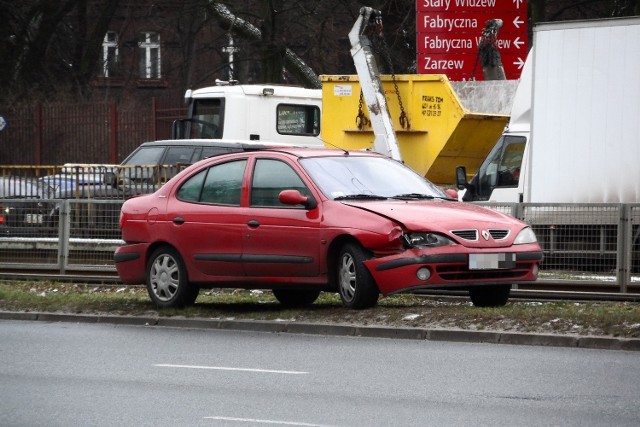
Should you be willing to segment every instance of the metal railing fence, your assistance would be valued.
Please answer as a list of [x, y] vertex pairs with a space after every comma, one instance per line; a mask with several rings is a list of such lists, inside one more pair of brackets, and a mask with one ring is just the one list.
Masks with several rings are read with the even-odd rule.
[[[541, 271], [541, 277], [553, 272], [553, 280], [567, 283], [582, 280], [614, 284], [617, 292], [625, 293], [640, 286], [640, 204], [507, 204], [481, 203], [489, 208], [517, 217], [531, 225], [543, 249], [545, 257]], [[123, 199], [76, 199], [10, 199], [0, 200], [3, 213], [13, 213], [13, 218], [21, 218], [21, 224], [16, 224], [11, 215], [5, 215], [4, 222], [0, 222], [0, 272], [36, 270], [47, 270], [61, 273], [86, 271], [114, 273], [113, 252], [122, 242], [119, 227], [119, 215]]]
[[46, 166], [0, 166], [0, 198], [80, 199], [92, 200], [117, 199], [122, 200], [138, 194], [144, 194], [153, 192], [188, 165], [184, 164], [170, 165], [118, 165], [96, 164], [67, 164], [59, 166], [50, 165]]
[[619, 287], [620, 292], [626, 292], [632, 282], [640, 285], [640, 204], [609, 204], [593, 203], [589, 204], [487, 203], [478, 203], [485, 206], [521, 219], [532, 227], [544, 252], [545, 257], [542, 268], [543, 271], [561, 272], [560, 279], [564, 276], [573, 280], [577, 277], [587, 277], [594, 281], [608, 281], [615, 280]]

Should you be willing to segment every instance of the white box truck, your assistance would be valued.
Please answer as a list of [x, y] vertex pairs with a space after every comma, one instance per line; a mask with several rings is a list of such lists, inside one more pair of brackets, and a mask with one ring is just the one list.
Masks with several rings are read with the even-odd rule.
[[533, 31], [533, 47], [528, 56], [514, 100], [508, 127], [482, 164], [477, 174], [467, 183], [464, 167], [457, 170], [458, 188], [467, 188], [462, 200], [470, 201], [552, 203], [640, 203], [640, 46], [640, 17], [597, 20], [537, 24]]

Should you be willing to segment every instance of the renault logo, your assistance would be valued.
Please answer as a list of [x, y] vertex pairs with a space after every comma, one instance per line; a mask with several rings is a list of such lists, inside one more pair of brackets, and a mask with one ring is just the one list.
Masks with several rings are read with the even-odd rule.
[[482, 235], [485, 240], [489, 240], [490, 234], [487, 230], [482, 230]]

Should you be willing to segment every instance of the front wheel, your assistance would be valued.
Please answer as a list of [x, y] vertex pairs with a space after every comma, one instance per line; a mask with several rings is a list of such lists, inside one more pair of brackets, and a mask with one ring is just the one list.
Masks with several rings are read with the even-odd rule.
[[175, 307], [182, 307], [186, 305], [190, 305], [194, 303], [199, 292], [199, 288], [189, 284], [185, 266], [178, 252], [174, 249], [170, 247], [160, 247], [154, 251], [149, 259], [147, 267], [146, 283], [149, 296], [154, 303], [160, 308]]
[[470, 298], [474, 306], [479, 307], [497, 307], [506, 305], [510, 295], [511, 285], [496, 285], [494, 286], [490, 286], [473, 288], [469, 290]]
[[376, 305], [379, 295], [379, 290], [374, 280], [364, 263], [369, 257], [365, 250], [359, 245], [353, 243], [349, 243], [344, 245], [340, 251], [336, 271], [339, 294], [344, 305], [349, 308], [358, 309], [368, 308]]

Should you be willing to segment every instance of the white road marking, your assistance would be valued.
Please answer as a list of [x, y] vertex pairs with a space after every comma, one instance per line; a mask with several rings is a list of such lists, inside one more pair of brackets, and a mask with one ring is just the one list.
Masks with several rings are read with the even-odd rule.
[[229, 371], [256, 372], [257, 373], [276, 373], [281, 374], [300, 375], [309, 374], [309, 372], [297, 371], [274, 370], [264, 369], [241, 368], [227, 367], [206, 366], [186, 365], [164, 364], [155, 364], [152, 366], [161, 367], [173, 368], [194, 369], [216, 370]]
[[210, 416], [212, 417], [205, 417], [205, 419], [217, 420], [228, 421], [235, 421], [249, 423], [263, 424], [282, 425], [292, 426], [315, 427], [331, 427], [333, 426], [318, 424], [307, 423], [282, 421], [268, 420], [252, 419], [244, 418], [222, 417]]

